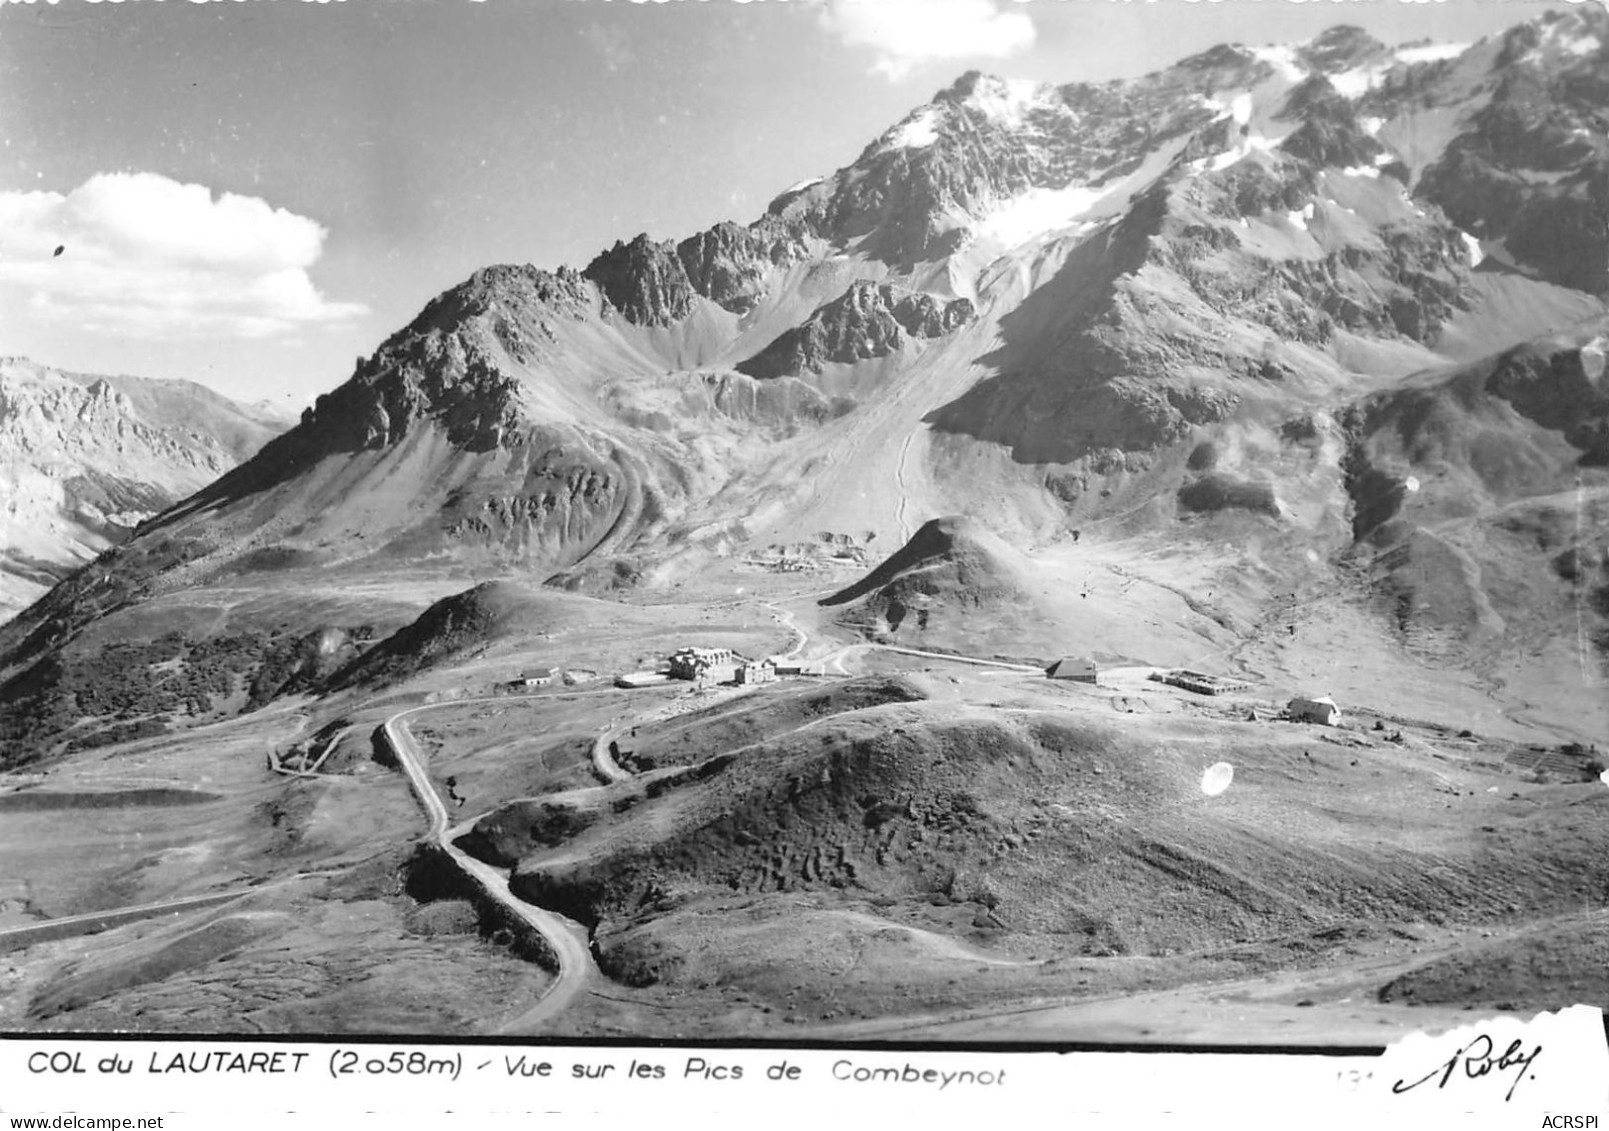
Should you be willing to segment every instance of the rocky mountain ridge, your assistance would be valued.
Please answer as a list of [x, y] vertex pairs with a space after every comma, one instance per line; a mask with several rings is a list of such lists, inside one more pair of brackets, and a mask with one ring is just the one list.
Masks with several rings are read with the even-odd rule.
[[902, 290], [892, 285], [863, 280], [855, 282], [842, 296], [816, 309], [805, 322], [779, 336], [761, 352], [738, 364], [739, 371], [760, 378], [820, 374], [827, 363], [848, 364], [887, 356], [903, 348], [908, 340], [939, 338], [959, 327], [974, 315], [973, 304], [965, 297], [942, 302], [929, 294]]

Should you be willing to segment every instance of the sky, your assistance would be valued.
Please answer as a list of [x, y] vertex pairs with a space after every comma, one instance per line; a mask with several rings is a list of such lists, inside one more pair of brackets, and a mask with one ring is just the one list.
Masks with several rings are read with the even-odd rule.
[[297, 407], [348, 378], [354, 366], [438, 293], [492, 262], [581, 267], [617, 240], [683, 238], [726, 218], [748, 223], [786, 186], [848, 165], [871, 140], [967, 70], [1059, 83], [1137, 76], [1219, 43], [1295, 42], [1339, 23], [1358, 24], [1389, 44], [1424, 39], [1470, 41], [1546, 10], [1527, 0], [985, 0], [672, 0], [662, 3], [586, 0], [127, 0], [0, 3], [0, 351], [74, 371], [194, 379], [235, 398]]

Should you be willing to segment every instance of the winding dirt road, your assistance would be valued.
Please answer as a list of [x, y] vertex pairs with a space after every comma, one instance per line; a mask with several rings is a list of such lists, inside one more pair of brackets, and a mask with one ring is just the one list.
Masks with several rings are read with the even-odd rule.
[[792, 612], [782, 608], [770, 600], [761, 603], [773, 613], [774, 617], [788, 628], [795, 638], [794, 642], [787, 652], [778, 654], [773, 658], [781, 660], [791, 660], [797, 657], [808, 642], [808, 634], [797, 622]]
[[259, 887], [183, 898], [46, 920], [0, 931], [0, 952], [26, 947], [42, 942], [95, 933], [133, 922], [217, 906], [264, 890]]
[[458, 849], [448, 835], [448, 812], [424, 771], [423, 758], [404, 721], [405, 717], [435, 707], [463, 704], [464, 700], [448, 704], [429, 704], [404, 710], [388, 718], [381, 729], [429, 819], [428, 838], [450, 858], [459, 869], [493, 899], [544, 937], [556, 960], [555, 979], [532, 1007], [500, 1028], [500, 1032], [520, 1032], [537, 1026], [560, 1014], [598, 973], [589, 949], [587, 932], [580, 924], [516, 897], [510, 889], [508, 875]]
[[617, 764], [610, 749], [610, 743], [632, 724], [628, 722], [621, 725], [606, 727], [594, 741], [591, 752], [591, 760], [595, 771], [607, 784], [628, 780], [632, 775]]
[[304, 880], [341, 874], [341, 869], [300, 873], [273, 882], [209, 893], [49, 919], [0, 930], [0, 953], [44, 942], [97, 933], [135, 922], [215, 907]]

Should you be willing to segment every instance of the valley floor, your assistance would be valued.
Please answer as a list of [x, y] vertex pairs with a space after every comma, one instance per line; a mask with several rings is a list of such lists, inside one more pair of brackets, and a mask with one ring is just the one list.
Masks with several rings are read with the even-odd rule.
[[[615, 606], [616, 620], [580, 617], [540, 639], [507, 639], [383, 692], [294, 701], [179, 734], [71, 755], [0, 779], [0, 1025], [9, 1030], [446, 1033], [834, 1040], [1010, 1040], [1371, 1045], [1489, 1013], [1609, 998], [1602, 896], [1609, 790], [1548, 775], [1540, 755], [1576, 725], [1466, 673], [1417, 664], [1339, 598], [1293, 602], [1287, 615], [1229, 639], [1204, 637], [1197, 666], [1251, 681], [1244, 691], [1211, 699], [1149, 681], [1145, 654], [1108, 668], [1100, 687], [1056, 683], [998, 646], [970, 658], [964, 636], [899, 637], [896, 648], [869, 646], [814, 602], [840, 578], [786, 576], [727, 563], [665, 605]], [[963, 840], [967, 822], [888, 842], [874, 867], [834, 872], [857, 851], [801, 801], [812, 842], [778, 825], [775, 863], [744, 872], [725, 833], [698, 831], [702, 793], [772, 757], [802, 782], [813, 732], [854, 745], [909, 728], [941, 746], [968, 732], [1037, 735], [1042, 725], [1091, 728], [1118, 745], [1048, 763], [1037, 747], [1027, 792], [979, 795], [998, 843], [957, 849], [949, 883], [924, 888], [897, 871]], [[582, 984], [567, 987], [563, 1009], [531, 1012], [557, 985], [551, 967], [442, 862], [418, 850], [428, 823], [404, 776], [387, 767], [383, 724], [404, 711], [453, 844], [468, 848], [525, 893], [591, 861], [657, 860], [637, 911], [565, 896], [564, 913], [596, 916]], [[752, 689], [616, 691], [604, 679], [637, 666], [648, 623], [659, 640], [726, 641], [743, 653], [795, 655], [830, 674]], [[1098, 615], [1154, 616], [1181, 585], [1147, 563], [1089, 555], [1085, 602], [1111, 602]], [[1348, 713], [1341, 729], [1278, 721], [1282, 699], [1328, 674]], [[509, 671], [558, 656], [598, 682], [513, 696], [495, 690]], [[918, 700], [812, 707], [869, 680], [916, 689]], [[1315, 894], [1306, 903], [1273, 884], [1266, 854], [1278, 848]], [[315, 732], [327, 735], [310, 772], [275, 772], [274, 762]], [[1195, 781], [1216, 760], [1235, 766], [1233, 785], [1216, 798]], [[682, 769], [726, 750], [738, 760], [703, 784]], [[173, 902], [178, 913], [125, 921], [94, 916]], [[1060, 883], [1073, 885], [1087, 929], [1070, 931]], [[1324, 902], [1323, 887], [1356, 884], [1351, 911]], [[1385, 862], [1378, 889], [1354, 873], [1368, 859]], [[529, 843], [510, 818], [535, 812]], [[488, 827], [496, 834], [478, 849], [467, 834]]]

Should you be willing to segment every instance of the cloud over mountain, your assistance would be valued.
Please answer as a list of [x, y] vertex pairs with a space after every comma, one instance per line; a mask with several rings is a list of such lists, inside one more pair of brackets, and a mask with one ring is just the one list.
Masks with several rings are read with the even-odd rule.
[[95, 174], [71, 192], [0, 192], [0, 285], [18, 289], [26, 301], [11, 308], [37, 320], [70, 325], [90, 332], [160, 339], [218, 336], [272, 337], [309, 325], [343, 322], [368, 312], [362, 304], [328, 301], [307, 274], [322, 254], [326, 230], [316, 222], [255, 197], [223, 193], [149, 172]]
[[846, 45], [873, 47], [879, 56], [871, 69], [895, 82], [907, 76], [915, 67], [925, 62], [980, 57], [1001, 59], [1033, 46], [1036, 35], [1034, 24], [1025, 11], [1008, 11], [991, 0], [831, 0], [822, 11], [823, 25]]

